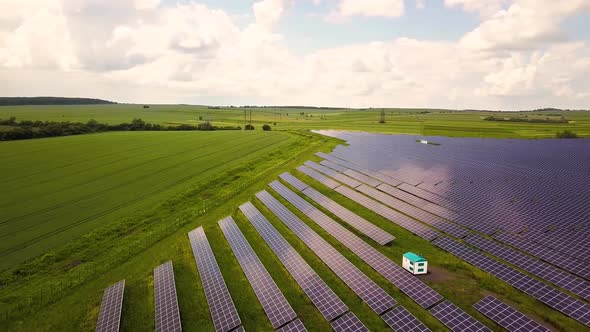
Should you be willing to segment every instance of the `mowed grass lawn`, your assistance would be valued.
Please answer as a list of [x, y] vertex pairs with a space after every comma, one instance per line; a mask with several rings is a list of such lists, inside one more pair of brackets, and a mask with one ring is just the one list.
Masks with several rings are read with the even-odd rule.
[[[373, 132], [417, 134], [431, 136], [518, 138], [534, 139], [539, 138], [553, 138], [557, 132], [569, 129], [584, 137], [590, 136], [590, 111], [559, 111], [514, 112], [456, 111], [433, 109], [385, 109], [385, 123], [379, 123], [381, 110], [281, 108], [266, 108], [252, 108], [252, 121], [258, 130], [265, 124], [271, 125], [274, 130], [303, 129], [337, 129]], [[179, 105], [151, 105], [148, 109], [140, 105], [121, 104], [117, 105], [36, 106], [0, 106], [0, 118], [7, 119], [13, 116], [20, 120], [69, 121], [86, 122], [91, 119], [112, 124], [129, 122], [134, 118], [140, 118], [148, 122], [167, 125], [196, 124], [207, 120], [218, 126], [244, 126], [245, 119], [250, 120], [249, 109], [232, 108], [210, 109], [205, 106]], [[568, 124], [484, 121], [483, 118], [490, 115], [501, 117], [519, 117], [531, 119], [558, 119], [563, 115], [569, 122]]]
[[[4, 269], [35, 256], [101, 225], [131, 215], [136, 211], [148, 208], [167, 198], [219, 173], [236, 166], [254, 161], [275, 150], [280, 149], [294, 140], [293, 136], [286, 133], [270, 132], [218, 131], [220, 132], [123, 132], [9, 142], [0, 142], [0, 154], [2, 158], [0, 165], [0, 185], [2, 189], [0, 200], [0, 268]], [[193, 203], [205, 206], [207, 201]]]

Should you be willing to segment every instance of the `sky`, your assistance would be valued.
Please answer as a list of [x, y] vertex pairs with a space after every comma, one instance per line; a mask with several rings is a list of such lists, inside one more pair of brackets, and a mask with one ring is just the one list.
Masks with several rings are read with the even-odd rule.
[[216, 105], [304, 105], [350, 107], [405, 107], [512, 110], [550, 107], [590, 109], [590, 0], [218, 0], [0, 0], [0, 96], [49, 96], [92, 97], [130, 103], [182, 103]]

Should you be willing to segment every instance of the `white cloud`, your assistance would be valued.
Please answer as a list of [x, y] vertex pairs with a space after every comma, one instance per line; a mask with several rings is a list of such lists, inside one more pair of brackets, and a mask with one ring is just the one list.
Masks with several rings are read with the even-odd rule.
[[349, 17], [355, 16], [374, 17], [399, 17], [403, 15], [404, 11], [404, 0], [365, 0], [361, 1], [355, 0], [339, 0], [337, 9], [328, 16], [328, 21], [340, 21]]
[[565, 19], [582, 11], [590, 8], [590, 1], [586, 0], [553, 1], [529, 0], [516, 0], [508, 9], [499, 11], [492, 16], [486, 19], [474, 30], [464, 36], [460, 43], [467, 47], [483, 50], [509, 50], [520, 49], [529, 50], [548, 43], [567, 40], [561, 29], [561, 24]]
[[468, 12], [475, 12], [479, 13], [481, 17], [489, 17], [493, 15], [503, 8], [507, 4], [511, 3], [514, 0], [445, 0], [444, 2], [445, 6], [450, 7], [460, 7], [464, 10]]
[[256, 2], [253, 6], [254, 14], [256, 19], [256, 23], [266, 28], [272, 28], [282, 17], [293, 3], [293, 0], [261, 0], [263, 1]]
[[[406, 38], [321, 49], [306, 55], [297, 55], [288, 48], [286, 38], [276, 32], [276, 26], [292, 5], [291, 1], [264, 0], [254, 4], [251, 23], [242, 27], [227, 13], [193, 2], [152, 7], [155, 2], [146, 2], [138, 9], [136, 1], [96, 0], [25, 0], [0, 4], [0, 89], [4, 95], [56, 95], [93, 96], [125, 102], [203, 102], [214, 98], [219, 103], [299, 104], [364, 107], [373, 106], [479, 108], [586, 107], [590, 102], [590, 48], [587, 43], [565, 40], [559, 26], [568, 17], [586, 8], [585, 2], [575, 0], [550, 6], [534, 0], [517, 0], [509, 7], [483, 19], [480, 25], [461, 40], [438, 42]], [[360, 14], [361, 10], [350, 7], [347, 12]], [[364, 13], [384, 13], [376, 10]], [[547, 17], [550, 11], [555, 18]]]

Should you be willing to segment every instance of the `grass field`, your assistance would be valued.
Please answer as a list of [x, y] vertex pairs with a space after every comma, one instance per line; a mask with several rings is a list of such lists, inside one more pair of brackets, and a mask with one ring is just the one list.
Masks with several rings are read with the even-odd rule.
[[[0, 197], [0, 208], [3, 212], [0, 218], [0, 267], [5, 267], [35, 256], [51, 248], [56, 244], [63, 243], [96, 227], [129, 215], [134, 211], [152, 206], [168, 196], [181, 192], [215, 175], [242, 164], [252, 162], [293, 142], [293, 136], [285, 133], [239, 132], [154, 132], [132, 133], [124, 132], [28, 141], [6, 142], [0, 145], [3, 162], [0, 166], [0, 183], [4, 191], [11, 194]], [[196, 206], [204, 206], [204, 202], [194, 202]]]
[[[307, 129], [340, 129], [456, 136], [511, 137], [531, 138], [553, 137], [556, 131], [571, 128], [580, 135], [590, 136], [590, 113], [564, 113], [572, 122], [565, 125], [492, 122], [481, 120], [486, 113], [412, 110], [387, 110], [386, 124], [379, 124], [379, 111], [322, 110], [282, 110], [256, 109], [251, 116], [258, 130], [263, 123], [273, 124], [273, 131], [173, 132], [121, 132], [7, 142], [0, 142], [0, 181], [3, 189], [0, 201], [0, 331], [92, 331], [95, 327], [103, 289], [119, 279], [127, 279], [121, 331], [154, 331], [154, 316], [152, 268], [168, 260], [173, 260], [184, 331], [209, 331], [213, 328], [186, 232], [200, 226], [204, 227], [246, 329], [250, 331], [269, 330], [271, 326], [216, 223], [231, 214], [309, 331], [328, 330], [328, 325], [255, 230], [236, 208], [250, 199], [372, 332], [385, 330], [385, 323], [364, 304], [292, 233], [253, 196], [282, 172], [289, 171], [321, 192], [396, 236], [395, 242], [388, 247], [374, 246], [396, 262], [408, 248], [417, 248], [428, 257], [432, 273], [426, 282], [443, 295], [495, 330], [501, 329], [470, 307], [486, 294], [492, 294], [558, 330], [582, 331], [582, 325], [516, 290], [498, 279], [460, 260], [294, 170], [318, 151], [329, 151], [341, 141], [309, 133]], [[211, 119], [215, 125], [243, 125], [243, 110], [212, 110], [197, 106], [153, 106], [146, 110], [139, 105], [100, 106], [0, 107], [0, 119], [15, 116], [20, 120], [86, 121], [91, 118], [115, 124], [141, 118], [148, 122], [168, 124], [193, 123]], [[305, 222], [416, 316], [436, 331], [447, 329], [304, 215], [293, 210]]]
[[[264, 124], [271, 124], [275, 130], [294, 129], [339, 129], [391, 133], [409, 133], [433, 136], [514, 138], [546, 138], [555, 137], [556, 132], [569, 129], [584, 137], [590, 136], [590, 112], [559, 112], [570, 121], [566, 124], [544, 123], [520, 123], [486, 121], [482, 119], [489, 115], [499, 116], [498, 113], [463, 111], [408, 109], [386, 109], [385, 124], [379, 124], [381, 110], [319, 109], [294, 109], [252, 108], [252, 121], [259, 129]], [[244, 126], [244, 110], [232, 108], [220, 109], [209, 109], [203, 106], [173, 105], [153, 105], [149, 108], [145, 108], [141, 105], [95, 105], [91, 106], [34, 106], [0, 107], [0, 118], [6, 119], [13, 116], [20, 120], [85, 121], [92, 119], [113, 124], [129, 122], [134, 118], [140, 118], [148, 122], [172, 125], [185, 123], [194, 124], [207, 120], [212, 121], [214, 125], [225, 126]], [[508, 116], [518, 116], [543, 119], [551, 116], [557, 111], [544, 111], [542, 112], [512, 113]], [[249, 112], [247, 116], [249, 122]]]

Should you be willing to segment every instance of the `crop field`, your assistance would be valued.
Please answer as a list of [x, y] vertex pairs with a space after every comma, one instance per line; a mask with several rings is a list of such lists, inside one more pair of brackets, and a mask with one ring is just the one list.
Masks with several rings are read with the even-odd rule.
[[[13, 116], [20, 120], [76, 121], [85, 122], [91, 119], [112, 124], [129, 122], [134, 118], [140, 118], [148, 122], [168, 125], [187, 124], [196, 124], [207, 120], [218, 126], [241, 126], [250, 121], [250, 110], [252, 110], [251, 122], [260, 128], [263, 124], [269, 124], [276, 130], [299, 129], [336, 129], [372, 132], [418, 134], [433, 136], [472, 137], [514, 138], [526, 138], [530, 139], [555, 137], [556, 132], [568, 129], [574, 131], [580, 136], [590, 136], [590, 112], [578, 111], [564, 111], [557, 114], [566, 117], [568, 124], [483, 121], [483, 118], [491, 115], [498, 116], [498, 113], [474, 111], [457, 111], [430, 109], [385, 109], [385, 123], [379, 123], [381, 109], [365, 110], [338, 109], [272, 108], [254, 108], [245, 110], [233, 108], [210, 109], [204, 106], [172, 105], [153, 105], [145, 109], [142, 105], [123, 105], [64, 106], [8, 106], [0, 107], [0, 118], [5, 119]], [[536, 112], [511, 112], [508, 116], [525, 117], [529, 119], [559, 118], [554, 111], [538, 111]]]
[[[0, 146], [3, 161], [0, 166], [0, 181], [4, 193], [11, 192], [0, 197], [0, 209], [2, 213], [0, 224], [0, 267], [5, 268], [42, 253], [59, 243], [63, 243], [96, 227], [127, 216], [138, 210], [145, 209], [176, 193], [181, 192], [209, 178], [234, 167], [252, 162], [288, 145], [294, 141], [293, 135], [279, 132], [264, 133], [260, 132], [159, 132], [127, 133], [123, 132], [27, 141], [3, 142]], [[207, 201], [194, 201], [196, 208], [205, 208]]]

